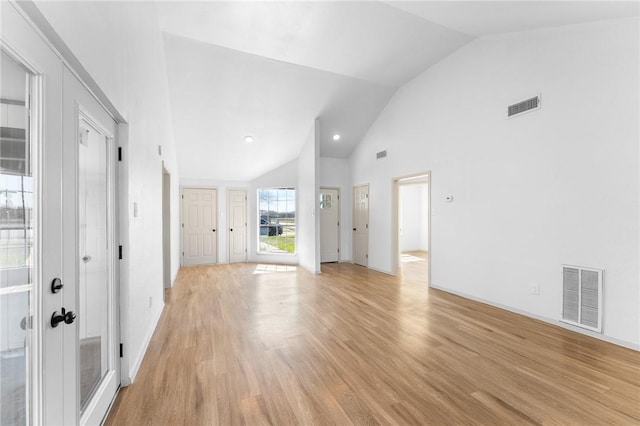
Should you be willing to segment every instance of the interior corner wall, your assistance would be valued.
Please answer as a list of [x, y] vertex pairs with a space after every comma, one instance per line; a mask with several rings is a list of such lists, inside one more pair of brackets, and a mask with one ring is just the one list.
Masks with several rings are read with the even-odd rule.
[[[296, 159], [277, 168], [251, 181], [249, 185], [248, 197], [249, 203], [248, 229], [249, 235], [249, 254], [248, 258], [250, 262], [259, 263], [294, 264], [299, 264], [299, 247], [296, 248], [296, 254], [278, 254], [258, 253], [259, 234], [258, 223], [258, 210], [257, 193], [258, 189], [279, 187], [296, 188], [296, 196], [297, 200], [299, 196], [298, 183], [298, 160]], [[296, 237], [298, 237], [299, 222], [297, 222]], [[295, 215], [298, 215], [299, 209], [299, 205]], [[296, 239], [296, 246], [300, 244]], [[299, 221], [298, 216], [295, 221]]]
[[[399, 89], [350, 157], [351, 182], [370, 182], [370, 266], [391, 272], [392, 178], [431, 170], [431, 252], [432, 285], [557, 324], [562, 310], [562, 264], [604, 268], [603, 334], [594, 336], [636, 348], [640, 347], [639, 199], [640, 195], [639, 162], [639, 18], [628, 18], [486, 37], [471, 42]], [[541, 109], [509, 119], [505, 118], [507, 105], [541, 94]], [[386, 159], [376, 160], [376, 152], [387, 149]], [[539, 284], [540, 295], [530, 294], [532, 284]], [[446, 195], [453, 195], [453, 202], [445, 202]]]
[[298, 178], [297, 199], [298, 203], [297, 220], [297, 245], [300, 266], [315, 274], [320, 273], [319, 226], [319, 217], [317, 210], [319, 195], [319, 121], [315, 120], [298, 158]]
[[[123, 385], [134, 378], [163, 307], [162, 202], [162, 162], [171, 175], [171, 265], [172, 277], [176, 276], [179, 266], [179, 179], [169, 105], [169, 98], [163, 44], [154, 4], [146, 2], [56, 2], [36, 1], [36, 6], [70, 50], [128, 123], [120, 128], [126, 130], [124, 190], [127, 194], [128, 205], [120, 206], [128, 219], [122, 229], [129, 229], [120, 242], [124, 247], [125, 260], [122, 274], [128, 278], [121, 285], [121, 339], [124, 344]], [[133, 216], [133, 202], [137, 204], [138, 217]], [[159, 154], [158, 145], [162, 145], [162, 155]]]
[[352, 237], [352, 187], [349, 178], [349, 164], [347, 159], [335, 158], [321, 157], [319, 161], [319, 181], [321, 187], [331, 187], [340, 189], [340, 261], [352, 261], [351, 251]]

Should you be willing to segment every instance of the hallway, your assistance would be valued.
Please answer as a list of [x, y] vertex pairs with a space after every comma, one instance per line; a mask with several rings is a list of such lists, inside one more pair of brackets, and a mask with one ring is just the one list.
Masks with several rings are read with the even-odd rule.
[[640, 379], [637, 367], [640, 360], [638, 353], [482, 304], [350, 264], [325, 264], [321, 275], [312, 275], [299, 268], [249, 264], [181, 268], [175, 288], [167, 291], [166, 306], [134, 384], [120, 391], [106, 425], [298, 424], [498, 424], [558, 422], [563, 423], [637, 423], [640, 419]]

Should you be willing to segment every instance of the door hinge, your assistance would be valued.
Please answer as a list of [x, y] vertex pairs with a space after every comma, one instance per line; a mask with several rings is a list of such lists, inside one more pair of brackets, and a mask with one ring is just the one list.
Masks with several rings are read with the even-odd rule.
[[340, 249], [338, 247], [337, 252], [340, 253]]
[[182, 255], [184, 258], [184, 252], [183, 250]]
[[182, 224], [182, 228], [184, 228], [184, 224]]
[[119, 348], [120, 354], [119, 352], [120, 358], [123, 358], [123, 345], [121, 342]]
[[368, 254], [367, 255], [366, 253], [365, 258], [368, 259]]
[[120, 163], [123, 159], [122, 151], [122, 147], [118, 147], [118, 161], [120, 161]]
[[366, 224], [366, 229], [368, 229], [368, 224]]
[[337, 225], [338, 226], [340, 226], [340, 222], [338, 220]]
[[120, 244], [118, 249], [119, 255], [118, 253], [119, 260], [122, 260], [123, 258], [123, 246], [121, 245]]

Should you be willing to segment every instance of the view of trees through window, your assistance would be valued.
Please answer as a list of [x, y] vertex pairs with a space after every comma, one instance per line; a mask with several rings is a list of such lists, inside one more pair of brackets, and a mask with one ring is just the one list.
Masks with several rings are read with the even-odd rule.
[[295, 253], [296, 219], [295, 211], [296, 209], [296, 196], [294, 188], [268, 188], [258, 190], [259, 216], [259, 246], [258, 251], [264, 253]]

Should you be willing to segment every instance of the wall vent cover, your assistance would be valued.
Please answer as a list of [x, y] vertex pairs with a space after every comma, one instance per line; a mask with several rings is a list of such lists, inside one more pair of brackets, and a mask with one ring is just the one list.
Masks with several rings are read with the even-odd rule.
[[540, 97], [539, 95], [534, 97], [518, 102], [509, 106], [507, 112], [508, 118], [528, 112], [540, 109], [541, 106]]
[[387, 151], [385, 150], [383, 151], [379, 151], [381, 152], [376, 153], [376, 158], [379, 159], [383, 158], [387, 156]]
[[602, 332], [602, 312], [603, 290], [603, 270], [600, 269], [563, 265], [563, 285], [562, 316], [561, 321], [587, 329], [598, 332]]

